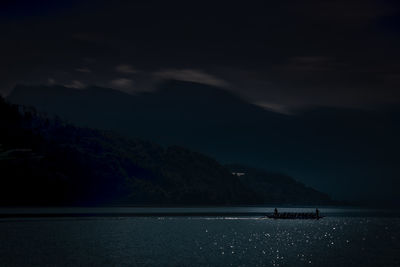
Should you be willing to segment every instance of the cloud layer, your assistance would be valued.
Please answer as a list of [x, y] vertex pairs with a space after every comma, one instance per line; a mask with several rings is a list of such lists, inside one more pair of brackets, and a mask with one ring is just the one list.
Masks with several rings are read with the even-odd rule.
[[230, 85], [225, 81], [212, 75], [200, 70], [188, 69], [167, 69], [165, 70], [158, 71], [153, 74], [158, 78], [167, 79], [171, 79], [199, 83], [219, 87], [227, 87]]
[[250, 4], [223, 3], [181, 4], [162, 2], [141, 3], [117, 0], [112, 2], [84, 0], [67, 5], [66, 1], [57, 1], [57, 5], [41, 6], [35, 2], [29, 3], [29, 12], [17, 5], [6, 6], [0, 29], [0, 92], [6, 93], [18, 82], [47, 83], [47, 78], [51, 77], [59, 83], [82, 87], [76, 81], [86, 85], [112, 85], [121, 90], [131, 90], [134, 82], [135, 90], [151, 90], [155, 83], [154, 79], [176, 79], [207, 84], [233, 90], [252, 102], [292, 108], [307, 107], [315, 105], [366, 108], [379, 105], [400, 103], [399, 77], [400, 73], [400, 18], [400, 5], [399, 1], [379, 0], [315, 0], [304, 2], [292, 0], [281, 2], [266, 1]]

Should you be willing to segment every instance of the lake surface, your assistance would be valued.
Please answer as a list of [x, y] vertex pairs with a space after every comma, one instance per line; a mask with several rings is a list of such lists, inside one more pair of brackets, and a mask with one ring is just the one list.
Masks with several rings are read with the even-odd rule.
[[[328, 217], [320, 220], [273, 220], [254, 215], [251, 210], [248, 216], [167, 216], [148, 216], [144, 217], [116, 216], [96, 217], [6, 218], [0, 219], [0, 266], [7, 266], [393, 266], [400, 267], [400, 218], [396, 212], [352, 209], [322, 209], [320, 211]], [[311, 209], [282, 209], [280, 211], [310, 211]], [[58, 212], [60, 210], [38, 209], [34, 212]], [[100, 210], [86, 209], [86, 213], [98, 214]], [[121, 210], [115, 212], [111, 207], [108, 212], [121, 215]], [[1, 209], [0, 214], [9, 213], [11, 209]], [[71, 209], [70, 214], [77, 214], [77, 209]], [[201, 210], [202, 215], [208, 210]], [[262, 208], [268, 211], [272, 208]], [[235, 210], [232, 214], [239, 212]]]

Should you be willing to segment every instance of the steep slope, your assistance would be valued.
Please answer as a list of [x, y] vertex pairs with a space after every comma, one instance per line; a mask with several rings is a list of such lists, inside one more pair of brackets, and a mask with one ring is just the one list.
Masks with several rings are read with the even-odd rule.
[[151, 204], [158, 205], [179, 204], [183, 205], [208, 204], [256, 203], [256, 199], [252, 197], [251, 192], [242, 187], [240, 181], [214, 160], [203, 155], [176, 146], [165, 148], [150, 142], [122, 138], [112, 134], [90, 129], [74, 127], [59, 120], [53, 121], [41, 118], [32, 110], [24, 110], [22, 116], [16, 106], [11, 106], [1, 101], [1, 136], [2, 144], [0, 154], [0, 161], [2, 173], [0, 199], [0, 205], [70, 205], [119, 203], [124, 204]]

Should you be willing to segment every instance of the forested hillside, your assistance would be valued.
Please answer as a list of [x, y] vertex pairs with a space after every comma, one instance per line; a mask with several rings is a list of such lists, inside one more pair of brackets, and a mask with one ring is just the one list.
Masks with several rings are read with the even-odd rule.
[[[35, 109], [10, 104], [0, 98], [0, 168], [1, 172], [0, 185], [0, 206], [29, 205], [194, 205], [231, 205], [277, 203], [280, 199], [288, 203], [285, 195], [275, 195], [271, 198], [267, 189], [261, 192], [250, 183], [233, 174], [230, 170], [211, 158], [178, 146], [164, 147], [151, 142], [119, 136], [113, 133], [86, 128], [76, 127], [57, 118], [49, 118], [35, 111]], [[290, 200], [297, 200], [295, 204], [310, 203], [327, 203], [329, 199], [316, 194], [302, 194]], [[285, 187], [287, 182], [275, 183], [276, 186]]]

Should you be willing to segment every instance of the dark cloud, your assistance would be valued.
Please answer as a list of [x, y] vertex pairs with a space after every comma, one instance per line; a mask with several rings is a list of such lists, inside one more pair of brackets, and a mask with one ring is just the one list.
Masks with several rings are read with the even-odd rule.
[[123, 78], [117, 78], [119, 79], [112, 80], [110, 83], [110, 87], [121, 90], [126, 92], [130, 92], [133, 88], [133, 82], [131, 79]]
[[229, 84], [225, 81], [212, 75], [200, 70], [186, 69], [166, 69], [164, 70], [158, 71], [154, 73], [155, 78], [159, 78], [167, 80], [173, 79], [175, 80], [192, 82], [209, 85], [224, 88], [229, 87]]
[[121, 73], [130, 74], [134, 74], [138, 72], [137, 70], [133, 68], [133, 66], [126, 64], [122, 64], [117, 66], [116, 67], [116, 71]]
[[205, 2], [180, 4], [164, 1], [118, 1], [31, 1], [26, 5], [9, 4], [1, 9], [0, 66], [1, 77], [0, 90], [6, 94], [17, 82], [46, 83], [49, 78], [66, 85], [76, 80], [84, 84], [110, 85], [110, 81], [132, 80], [138, 87], [155, 86], [154, 82], [145, 80], [165, 76], [181, 79], [212, 80], [215, 85], [223, 83], [227, 89], [235, 91], [250, 101], [277, 109], [290, 109], [313, 105], [358, 107], [365, 108], [400, 101], [399, 84], [400, 37], [399, 32], [399, 4], [395, 1], [366, 0], [362, 1], [326, 0], [301, 2], [297, 1], [286, 1], [243, 3], [238, 4], [223, 2], [209, 4]]
[[84, 67], [82, 68], [76, 68], [75, 71], [85, 73], [91, 73], [92, 71], [88, 68]]

